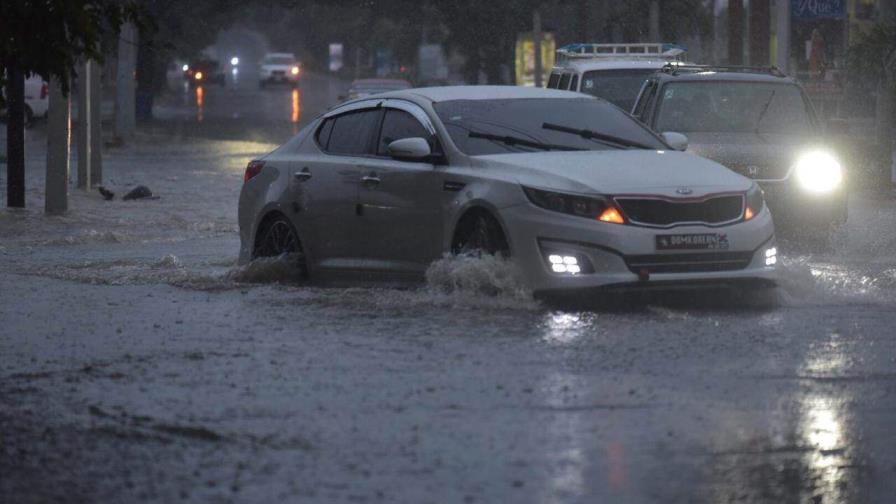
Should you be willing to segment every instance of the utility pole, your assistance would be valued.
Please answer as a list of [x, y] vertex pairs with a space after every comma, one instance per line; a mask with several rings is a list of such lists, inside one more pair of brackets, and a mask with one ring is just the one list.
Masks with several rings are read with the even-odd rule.
[[90, 135], [91, 145], [90, 150], [91, 154], [90, 169], [90, 183], [94, 185], [100, 185], [103, 181], [102, 158], [102, 133], [101, 116], [102, 94], [102, 66], [96, 61], [90, 61], [91, 68], [90, 91], [90, 126], [91, 130]]
[[135, 81], [137, 30], [133, 23], [127, 23], [122, 25], [118, 39], [118, 53], [116, 87], [115, 118], [114, 129], [117, 140], [126, 140], [131, 137], [136, 127], [135, 112]]
[[[749, 50], [750, 64], [756, 66], [765, 66], [770, 65], [770, 0], [750, 0], [749, 5], [749, 39], [750, 45]], [[780, 2], [785, 3], [789, 4], [789, 2]]]
[[[728, 64], [733, 65], [741, 65], [743, 62], [743, 43], [744, 33], [743, 18], [744, 11], [743, 4], [743, 0], [729, 0], [728, 7]], [[785, 3], [789, 4], [789, 0]]]
[[791, 7], [789, 1], [776, 0], [776, 17], [777, 21], [776, 26], [776, 65], [778, 69], [785, 73], [789, 73], [790, 49], [791, 21]]
[[536, 9], [533, 13], [533, 27], [534, 49], [534, 85], [537, 89], [543, 87], [543, 73], [542, 50], [542, 35], [541, 18], [539, 10]]
[[661, 41], [660, 28], [660, 7], [659, 0], [650, 0], [648, 15], [649, 19], [649, 42], [653, 43], [657, 43]]
[[78, 188], [89, 190], [91, 183], [91, 163], [92, 159], [91, 150], [93, 144], [91, 140], [92, 129], [91, 124], [92, 97], [91, 94], [93, 77], [92, 72], [92, 63], [89, 59], [80, 64], [78, 75], [78, 125], [77, 148], [78, 152], [77, 183]]
[[47, 127], [47, 148], [45, 194], [45, 211], [49, 214], [58, 214], [67, 211], [68, 207], [69, 166], [71, 134], [70, 117], [70, 102], [68, 97], [63, 95], [61, 83], [56, 78], [51, 78], [49, 84], [49, 103]]
[[15, 61], [7, 61], [7, 76], [6, 92], [7, 112], [7, 206], [13, 208], [25, 208], [25, 173], [24, 138], [24, 117], [25, 113], [24, 92], [24, 75]]

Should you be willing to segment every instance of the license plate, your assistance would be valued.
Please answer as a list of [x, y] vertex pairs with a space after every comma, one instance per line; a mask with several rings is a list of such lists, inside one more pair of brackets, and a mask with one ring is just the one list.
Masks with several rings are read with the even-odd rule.
[[718, 233], [703, 233], [701, 234], [673, 234], [659, 235], [655, 236], [656, 250], [726, 250], [730, 247], [726, 234]]

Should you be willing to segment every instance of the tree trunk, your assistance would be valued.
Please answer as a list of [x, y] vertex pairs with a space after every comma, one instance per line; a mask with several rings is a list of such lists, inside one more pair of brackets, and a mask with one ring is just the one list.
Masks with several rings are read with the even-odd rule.
[[[49, 104], [47, 126], [47, 146], [45, 192], [45, 212], [49, 214], [60, 214], [68, 211], [68, 193], [70, 174], [71, 130], [70, 111], [70, 101], [68, 96], [62, 94], [62, 84], [57, 78], [51, 78], [49, 84]], [[89, 110], [79, 111], [79, 114], [89, 114]]]
[[733, 65], [741, 65], [743, 62], [743, 36], [744, 28], [743, 19], [744, 9], [742, 0], [730, 0], [728, 7], [728, 64]]
[[7, 107], [7, 207], [25, 208], [25, 175], [24, 130], [25, 107], [24, 96], [24, 76], [14, 60], [6, 64], [7, 76], [6, 97]]
[[115, 118], [114, 126], [116, 140], [128, 140], [134, 132], [136, 124], [135, 115], [135, 79], [137, 32], [136, 27], [130, 23], [122, 25], [118, 40], [118, 51], [116, 87]]

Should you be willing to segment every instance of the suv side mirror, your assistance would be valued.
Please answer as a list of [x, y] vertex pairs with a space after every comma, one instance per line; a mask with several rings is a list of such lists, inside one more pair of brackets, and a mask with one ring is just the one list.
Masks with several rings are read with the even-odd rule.
[[392, 158], [397, 160], [418, 161], [424, 161], [432, 155], [432, 151], [429, 143], [426, 139], [419, 137], [412, 137], [396, 140], [390, 143], [387, 148], [388, 153]]
[[684, 135], [680, 133], [674, 132], [664, 132], [659, 136], [673, 149], [679, 151], [685, 151], [688, 147], [688, 138]]

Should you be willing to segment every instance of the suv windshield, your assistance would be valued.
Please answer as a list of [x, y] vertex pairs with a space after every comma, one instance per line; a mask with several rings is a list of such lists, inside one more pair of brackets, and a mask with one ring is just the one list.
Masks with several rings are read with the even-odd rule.
[[290, 65], [295, 63], [295, 59], [291, 57], [285, 56], [271, 56], [264, 59], [264, 64], [271, 65]]
[[754, 82], [713, 81], [709, 82], [677, 82], [667, 84], [663, 89], [655, 126], [656, 131], [747, 133], [769, 133], [808, 134], [811, 128], [810, 118], [806, 103], [797, 85]]
[[614, 137], [633, 145], [639, 145], [654, 149], [667, 148], [656, 136], [625, 113], [603, 101], [586, 98], [531, 98], [527, 99], [455, 100], [435, 103], [433, 107], [458, 148], [467, 155], [484, 155], [547, 150], [534, 145], [552, 146], [551, 150], [600, 150], [625, 148], [626, 146], [551, 128], [544, 128], [545, 124], [586, 131], [605, 136]]
[[626, 111], [631, 110], [645, 80], [657, 70], [653, 69], [626, 69], [624, 70], [597, 70], [584, 73], [580, 89], [584, 93], [603, 98]]

